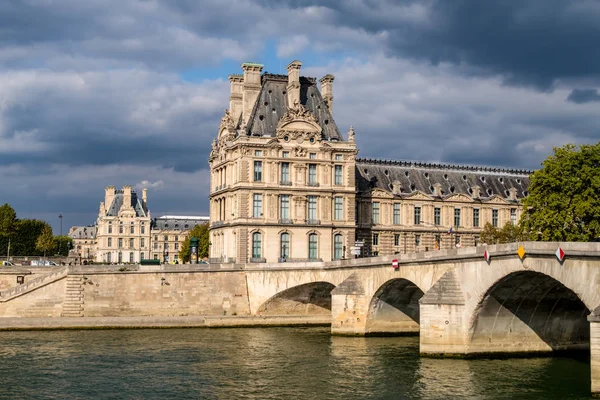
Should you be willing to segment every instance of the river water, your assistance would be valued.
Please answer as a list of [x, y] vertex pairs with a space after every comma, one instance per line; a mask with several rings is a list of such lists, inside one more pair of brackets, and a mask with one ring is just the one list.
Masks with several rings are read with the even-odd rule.
[[417, 337], [371, 338], [331, 337], [328, 328], [247, 328], [239, 329], [90, 330], [72, 331], [0, 332], [0, 398], [71, 399], [176, 399], [453, 399], [589, 399], [590, 374], [588, 361], [566, 358], [548, 358], [493, 360], [447, 360], [419, 358]]

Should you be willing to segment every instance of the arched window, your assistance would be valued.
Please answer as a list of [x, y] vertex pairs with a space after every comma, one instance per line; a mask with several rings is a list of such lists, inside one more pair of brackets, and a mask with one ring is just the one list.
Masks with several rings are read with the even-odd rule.
[[337, 260], [343, 258], [343, 238], [341, 234], [337, 234], [335, 235], [334, 236], [334, 259]]
[[281, 234], [281, 242], [280, 249], [281, 259], [285, 259], [289, 258], [290, 246], [290, 234], [286, 232], [285, 232]]
[[316, 233], [311, 233], [309, 236], [309, 244], [308, 253], [309, 259], [317, 259], [318, 257], [318, 253], [317, 240], [318, 238]]
[[261, 252], [262, 243], [261, 242], [261, 233], [259, 232], [254, 232], [252, 236], [252, 258], [261, 258], [262, 253]]

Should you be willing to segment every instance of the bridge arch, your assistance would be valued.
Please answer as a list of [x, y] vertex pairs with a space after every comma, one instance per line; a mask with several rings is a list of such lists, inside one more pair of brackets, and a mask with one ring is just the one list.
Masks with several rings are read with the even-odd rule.
[[469, 341], [470, 353], [479, 353], [547, 352], [569, 350], [581, 350], [589, 348], [589, 325], [586, 318], [591, 311], [576, 292], [551, 275], [539, 271], [521, 270], [510, 272], [495, 281], [480, 298], [470, 320]]
[[395, 278], [387, 281], [376, 291], [371, 299], [368, 310], [365, 331], [365, 335], [418, 334], [420, 314], [419, 300], [424, 294], [423, 290], [411, 280], [404, 278]]
[[291, 287], [280, 292], [271, 297], [258, 308], [257, 314], [266, 315], [301, 315], [305, 314], [318, 315], [331, 315], [331, 291], [336, 287], [332, 283], [321, 281], [317, 281]]

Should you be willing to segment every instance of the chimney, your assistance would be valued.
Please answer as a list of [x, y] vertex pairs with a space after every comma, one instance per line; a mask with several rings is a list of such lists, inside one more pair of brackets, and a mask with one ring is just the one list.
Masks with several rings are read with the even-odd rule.
[[472, 187], [471, 186], [472, 192], [472, 198], [477, 199], [480, 197], [480, 187], [476, 185]]
[[230, 113], [234, 119], [235, 122], [237, 123], [242, 112], [243, 104], [243, 85], [244, 79], [242, 75], [238, 74], [229, 75], [230, 87], [230, 108], [229, 106]]
[[513, 187], [508, 190], [509, 194], [508, 199], [512, 201], [516, 201], [517, 199], [517, 189]]
[[147, 188], [143, 188], [142, 191], [142, 202], [145, 209], [147, 206]]
[[321, 92], [325, 102], [331, 114], [332, 114], [333, 110], [333, 102], [332, 85], [335, 78], [332, 74], [328, 74], [320, 79], [321, 87]]
[[131, 186], [123, 186], [123, 203], [122, 208], [130, 208], [131, 206]]
[[105, 189], [105, 199], [104, 204], [106, 208], [106, 209], [110, 208], [114, 199], [115, 195], [115, 186], [107, 186]]
[[242, 96], [242, 107], [243, 121], [247, 122], [255, 104], [261, 88], [261, 72], [264, 65], [253, 63], [243, 63], [242, 66], [243, 71]]
[[300, 71], [302, 64], [299, 60], [294, 60], [287, 66], [288, 76], [287, 94], [288, 96], [288, 108], [293, 108], [296, 104], [300, 104], [300, 83], [299, 79], [300, 75]]
[[439, 183], [435, 183], [433, 186], [433, 196], [438, 197], [442, 197], [442, 185]]
[[400, 181], [396, 180], [392, 182], [392, 194], [396, 195], [400, 195], [401, 193], [401, 185]]

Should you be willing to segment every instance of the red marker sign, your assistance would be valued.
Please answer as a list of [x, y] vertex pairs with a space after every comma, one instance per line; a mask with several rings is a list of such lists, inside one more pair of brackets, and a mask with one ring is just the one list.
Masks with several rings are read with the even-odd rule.
[[565, 254], [564, 250], [563, 249], [559, 247], [556, 251], [555, 254], [558, 260], [561, 262], [564, 260]]
[[395, 260], [392, 260], [392, 265], [393, 269], [397, 269], [399, 268], [399, 264], [397, 259], [393, 259]]
[[490, 262], [491, 254], [486, 250], [485, 252], [484, 250], [484, 255], [483, 255], [485, 259], [488, 263]]

